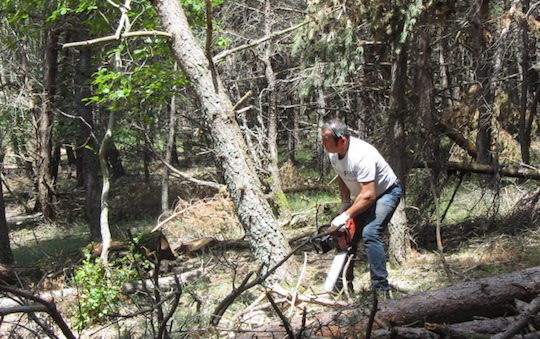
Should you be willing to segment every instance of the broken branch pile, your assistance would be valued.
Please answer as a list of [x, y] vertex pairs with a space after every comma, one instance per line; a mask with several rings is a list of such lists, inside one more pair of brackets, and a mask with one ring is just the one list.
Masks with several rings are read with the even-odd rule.
[[[379, 302], [374, 325], [373, 337], [427, 338], [458, 337], [474, 334], [495, 335], [499, 338], [513, 338], [525, 328], [537, 334], [540, 329], [539, 315], [540, 305], [540, 266], [524, 270], [455, 285], [437, 290], [411, 294], [398, 299]], [[366, 306], [355, 306], [308, 316], [308, 321], [302, 327], [302, 319], [294, 319], [290, 322], [296, 332], [309, 333], [314, 336], [335, 337], [365, 336], [369, 318], [366, 312]], [[261, 330], [275, 333], [280, 326], [274, 325], [264, 329], [257, 329], [257, 337], [261, 338]]]

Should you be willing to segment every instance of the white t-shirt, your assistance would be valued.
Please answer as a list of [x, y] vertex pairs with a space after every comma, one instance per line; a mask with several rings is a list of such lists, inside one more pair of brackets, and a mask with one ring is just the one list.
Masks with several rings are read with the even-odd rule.
[[329, 153], [330, 161], [333, 167], [349, 189], [353, 197], [360, 193], [360, 187], [359, 183], [365, 183], [374, 181], [376, 184], [376, 193], [378, 198], [382, 194], [392, 185], [396, 182], [397, 177], [389, 165], [375, 147], [368, 143], [355, 137], [350, 137], [350, 142], [348, 150], [345, 156], [340, 160], [338, 153]]

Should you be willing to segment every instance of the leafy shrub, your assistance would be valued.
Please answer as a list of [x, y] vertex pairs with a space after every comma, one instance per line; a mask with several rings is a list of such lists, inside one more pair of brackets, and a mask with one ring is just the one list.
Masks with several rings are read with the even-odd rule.
[[99, 258], [95, 259], [88, 254], [80, 267], [75, 271], [73, 281], [78, 290], [77, 308], [75, 315], [76, 320], [74, 326], [76, 328], [83, 328], [90, 324], [102, 322], [110, 315], [117, 312], [119, 306], [122, 286], [126, 282], [135, 277], [136, 272], [128, 263], [125, 259], [120, 259], [110, 263], [108, 268], [104, 266]]

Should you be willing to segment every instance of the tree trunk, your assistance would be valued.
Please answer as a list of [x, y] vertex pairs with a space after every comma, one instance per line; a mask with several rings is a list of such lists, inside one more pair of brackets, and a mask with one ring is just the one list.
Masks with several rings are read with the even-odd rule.
[[51, 179], [55, 188], [56, 188], [56, 185], [60, 168], [61, 156], [61, 147], [58, 143], [54, 145], [51, 160]]
[[[97, 155], [98, 149], [98, 145], [94, 131], [93, 106], [82, 100], [91, 96], [90, 82], [92, 73], [91, 60], [91, 55], [92, 51], [90, 46], [79, 46], [79, 59], [76, 66], [75, 84], [76, 106], [80, 116], [79, 123], [79, 137], [77, 151], [78, 168], [77, 175], [84, 187], [85, 195], [85, 212], [90, 231], [91, 241], [101, 242], [100, 219], [100, 192], [99, 169], [98, 170], [99, 160]], [[78, 39], [83, 40], [88, 40], [88, 30], [84, 25], [78, 26]]]
[[[169, 112], [169, 124], [167, 140], [165, 152], [165, 160], [168, 164], [172, 162], [172, 157], [177, 120], [176, 103], [176, 96], [177, 95], [173, 94], [170, 101]], [[169, 192], [169, 179], [170, 171], [168, 167], [164, 166], [162, 180], [161, 207], [161, 212], [165, 214], [170, 213]], [[176, 70], [176, 63], [175, 68]]]
[[[529, 56], [531, 45], [529, 33], [529, 29], [526, 19], [521, 24], [522, 51], [521, 52], [521, 67], [522, 77], [519, 113], [519, 133], [518, 133], [521, 152], [521, 156], [523, 163], [530, 164], [530, 148], [531, 138], [530, 134], [531, 130], [527, 123], [528, 93], [531, 85], [530, 80], [530, 56]], [[530, 6], [530, 0], [522, 0], [522, 9], [523, 13], [528, 13]], [[536, 102], [533, 110], [530, 110], [530, 114], [536, 110]]]
[[112, 171], [111, 179], [117, 179], [121, 177], [126, 175], [125, 169], [124, 169], [121, 158], [120, 153], [117, 148], [114, 142], [114, 140], [110, 140], [111, 144], [107, 156], [108, 163], [110, 164]]
[[[426, 152], [423, 157], [423, 160], [430, 161], [435, 161], [439, 154], [439, 139], [435, 133], [434, 111], [433, 107], [434, 101], [433, 71], [431, 66], [431, 54], [430, 39], [431, 33], [429, 27], [419, 27], [416, 39], [417, 45], [416, 45], [418, 56], [416, 62], [416, 81], [418, 97], [419, 135], [421, 139], [421, 143], [420, 147]], [[433, 174], [437, 178], [437, 172]]]
[[[287, 199], [282, 188], [278, 162], [278, 149], [277, 145], [278, 135], [277, 125], [278, 119], [277, 105], [276, 78], [271, 62], [272, 50], [272, 46], [273, 42], [267, 42], [265, 46], [262, 59], [265, 66], [265, 74], [267, 82], [268, 102], [268, 149], [270, 178], [271, 180], [270, 185], [274, 202], [277, 204], [279, 211], [281, 211], [288, 206]], [[274, 14], [271, 2], [270, 0], [265, 0], [265, 35], [268, 36], [272, 33], [272, 27]]]
[[[277, 228], [277, 222], [261, 189], [261, 183], [255, 172], [250, 159], [247, 154], [246, 145], [234, 115], [233, 106], [213, 65], [211, 60], [207, 59], [203, 50], [197, 44], [188, 24], [187, 19], [181, 6], [176, 0], [153, 0], [166, 32], [172, 33], [172, 50], [179, 64], [190, 79], [204, 110], [204, 118], [209, 123], [215, 154], [223, 169], [224, 177], [240, 221], [244, 228], [254, 255], [265, 271], [286, 256], [290, 249], [283, 235]], [[284, 265], [274, 277], [283, 278], [287, 276], [287, 265]]]
[[[404, 124], [406, 108], [405, 95], [405, 82], [407, 71], [407, 50], [404, 45], [399, 54], [397, 54], [392, 64], [391, 79], [391, 86], [390, 111], [389, 126], [392, 132], [392, 154], [389, 162], [398, 177], [405, 187], [405, 181], [407, 170], [407, 154]], [[406, 259], [410, 250], [410, 240], [405, 209], [404, 197], [403, 197], [396, 210], [389, 226], [389, 241], [388, 256], [390, 260], [399, 263]]]
[[304, 98], [300, 98], [301, 103], [299, 108], [292, 107], [287, 115], [288, 119], [288, 123], [289, 129], [287, 134], [288, 138], [287, 151], [288, 149], [287, 157], [287, 161], [294, 165], [298, 165], [297, 164], [296, 156], [297, 150], [300, 144], [299, 139], [299, 127], [298, 123], [299, 119], [299, 110], [303, 111], [305, 110], [302, 103]]
[[52, 132], [54, 120], [53, 106], [56, 89], [56, 78], [58, 62], [58, 32], [53, 29], [48, 29], [46, 36], [46, 47], [44, 65], [44, 78], [45, 94], [41, 103], [41, 110], [36, 120], [38, 124], [36, 139], [37, 154], [36, 165], [37, 175], [38, 197], [39, 202], [44, 218], [51, 221], [56, 219], [56, 195], [54, 189], [54, 185], [51, 174], [52, 154]]
[[323, 88], [319, 86], [316, 91], [317, 113], [317, 127], [318, 125], [317, 133], [317, 137], [315, 147], [316, 162], [320, 164], [321, 175], [325, 176], [329, 173], [330, 169], [330, 163], [329, 158], [326, 154], [324, 149], [322, 145], [322, 140], [321, 133], [319, 132], [322, 126], [327, 119], [326, 114], [326, 100], [324, 90]]
[[111, 150], [113, 125], [114, 125], [114, 111], [110, 111], [109, 119], [107, 128], [99, 149], [99, 159], [102, 176], [103, 177], [102, 181], [101, 204], [100, 225], [100, 229], [102, 241], [102, 249], [101, 258], [103, 263], [107, 266], [108, 260], [108, 251], [112, 240], [110, 231], [108, 214], [109, 208], [110, 177], [107, 160], [109, 151]]
[[491, 90], [489, 84], [490, 64], [488, 55], [487, 44], [485, 37], [485, 26], [488, 19], [489, 11], [489, 0], [476, 0], [476, 7], [473, 9], [475, 14], [471, 23], [472, 30], [471, 34], [475, 75], [475, 79], [480, 88], [477, 92], [476, 105], [478, 111], [477, 130], [476, 144], [478, 152], [476, 162], [488, 164], [492, 162], [491, 146], [492, 138], [491, 134], [492, 130], [492, 119], [493, 117], [491, 104], [493, 100]]
[[[5, 211], [5, 204], [3, 194], [3, 182], [0, 178], [0, 263], [9, 265], [13, 264], [14, 260], [13, 254], [10, 247], [9, 230], [7, 223]], [[4, 155], [3, 151], [0, 155], [0, 174], [3, 170], [3, 163]]]

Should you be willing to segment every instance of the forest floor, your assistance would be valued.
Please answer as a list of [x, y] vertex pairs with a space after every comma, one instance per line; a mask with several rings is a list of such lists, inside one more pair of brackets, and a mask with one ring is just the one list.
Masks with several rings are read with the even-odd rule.
[[[461, 282], [540, 265], [540, 210], [535, 202], [532, 209], [520, 208], [525, 200], [536, 192], [537, 184], [508, 183], [496, 190], [484, 188], [470, 180], [462, 184], [442, 225], [442, 234], [445, 257], [452, 273], [448, 277], [435, 246], [435, 227], [426, 212], [411, 205], [409, 210], [414, 242], [412, 253], [402, 265], [389, 264], [390, 282], [397, 290], [396, 296], [438, 288]], [[73, 271], [83, 260], [83, 250], [89, 243], [89, 234], [84, 221], [83, 191], [68, 185], [59, 187], [59, 206], [63, 212], [59, 221], [53, 224], [43, 222], [38, 213], [27, 213], [20, 203], [21, 198], [28, 200], [29, 184], [18, 176], [7, 176], [12, 192], [5, 192], [6, 210], [12, 247], [18, 267], [38, 267], [43, 275], [25, 281], [26, 286], [40, 293], [46, 290], [57, 290], [72, 287]], [[202, 278], [188, 284], [180, 300], [180, 306], [174, 318], [177, 337], [193, 337], [198, 330], [202, 337], [223, 337], [232, 335], [236, 327], [248, 328], [279, 321], [273, 312], [259, 296], [264, 295], [262, 288], [256, 287], [244, 293], [226, 312], [220, 324], [221, 332], [204, 332], [210, 315], [218, 304], [249, 272], [258, 269], [248, 250], [222, 250], [212, 249], [189, 256], [181, 255], [167, 269], [185, 273], [199, 268], [203, 270]], [[183, 243], [211, 236], [217, 240], [241, 239], [244, 233], [233, 213], [232, 203], [226, 196], [192, 186], [185, 182], [178, 182], [173, 189], [176, 200], [175, 217], [161, 227], [174, 250]], [[110, 220], [115, 239], [125, 238], [127, 228], [133, 233], [150, 230], [166, 218], [158, 216], [160, 191], [158, 179], [145, 183], [142, 177], [129, 176], [118, 179], [113, 185]], [[291, 205], [290, 211], [282, 213], [283, 231], [289, 239], [315, 231], [316, 226], [328, 222], [338, 205], [337, 194], [331, 191], [307, 191], [288, 195]], [[321, 295], [323, 281], [334, 254], [319, 254], [307, 247], [294, 256], [301, 268], [298, 275], [285, 287], [302, 294]], [[141, 338], [152, 337], [151, 322], [156, 320], [140, 315], [122, 319], [116, 319], [80, 330], [77, 335], [84, 338]], [[355, 294], [325, 297], [338, 301], [369, 303], [369, 275], [364, 255], [359, 255], [355, 270]], [[71, 325], [78, 306], [77, 297], [73, 295], [62, 299], [56, 299], [60, 310]], [[31, 327], [31, 321], [19, 315], [10, 315], [0, 326], [0, 333], [6, 333], [22, 322]], [[141, 307], [141, 299], [125, 298], [120, 310], [122, 314], [135, 314]], [[327, 306], [312, 304], [296, 307], [284, 307], [286, 316], [298, 316], [304, 306], [314, 312], [323, 311]], [[20, 327], [11, 332], [12, 337], [32, 337], [32, 333]]]

